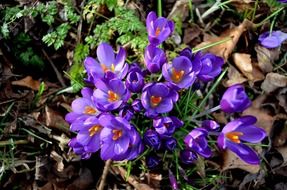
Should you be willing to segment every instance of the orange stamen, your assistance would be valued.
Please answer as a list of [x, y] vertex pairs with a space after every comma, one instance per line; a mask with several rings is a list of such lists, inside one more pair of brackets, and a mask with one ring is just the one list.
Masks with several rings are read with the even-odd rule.
[[159, 35], [161, 31], [159, 27], [158, 28], [157, 26], [155, 34], [157, 38], [158, 36]]
[[162, 101], [162, 97], [158, 96], [151, 96], [150, 101], [151, 101], [151, 105], [154, 107], [158, 106], [158, 104]]
[[101, 64], [102, 70], [105, 72], [109, 71], [109, 69], [105, 64]]
[[184, 74], [184, 71], [182, 70], [178, 71], [173, 68], [172, 71], [172, 80], [175, 82], [180, 82], [181, 81]]
[[112, 138], [114, 141], [119, 139], [122, 135], [122, 130], [112, 130], [113, 135], [114, 134]]
[[91, 137], [95, 135], [97, 133], [102, 129], [102, 126], [98, 125], [94, 125], [96, 126], [92, 126], [89, 130], [89, 136]]
[[111, 102], [115, 102], [115, 101], [119, 100], [119, 96], [115, 93], [114, 92], [109, 90], [108, 93], [108, 101]]
[[96, 114], [97, 110], [93, 108], [90, 106], [86, 106], [84, 110], [84, 113], [87, 114]]
[[243, 135], [243, 133], [242, 132], [238, 132], [234, 131], [236, 132], [230, 132], [225, 134], [225, 137], [229, 139], [231, 141], [235, 143], [240, 143], [241, 142], [239, 138], [239, 137]]

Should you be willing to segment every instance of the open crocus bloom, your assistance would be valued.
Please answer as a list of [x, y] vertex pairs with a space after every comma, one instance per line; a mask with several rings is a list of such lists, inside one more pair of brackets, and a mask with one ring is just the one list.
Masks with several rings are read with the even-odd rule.
[[120, 79], [115, 78], [105, 82], [98, 80], [95, 84], [97, 88], [94, 92], [93, 96], [96, 103], [96, 106], [99, 110], [104, 111], [109, 111], [114, 110], [120, 107], [123, 103], [127, 102], [130, 97], [130, 93], [129, 92], [126, 88], [124, 84]]
[[146, 20], [146, 25], [148, 34], [148, 38], [150, 43], [157, 46], [158, 45], [164, 41], [171, 35], [174, 30], [174, 23], [171, 21], [163, 17], [157, 17], [155, 11], [154, 13], [153, 11], [149, 13]]
[[143, 148], [141, 141], [140, 136], [134, 127], [128, 121], [123, 118], [114, 116], [109, 114], [102, 114], [99, 118], [100, 125], [104, 127], [102, 131], [100, 136], [102, 144], [101, 151], [101, 158], [104, 160], [112, 159], [113, 160], [122, 160], [126, 159], [130, 160], [136, 157], [142, 152]]
[[278, 30], [279, 31], [274, 31], [270, 33], [269, 31], [266, 32], [260, 35], [258, 39], [261, 45], [267, 48], [276, 48], [280, 46], [286, 39], [287, 41], [287, 33], [282, 32]]
[[196, 78], [195, 74], [192, 70], [192, 64], [188, 58], [184, 56], [180, 56], [173, 59], [173, 60], [172, 64], [167, 64], [167, 63], [163, 65], [162, 71], [164, 78], [172, 84], [170, 85], [177, 87], [181, 89], [184, 88], [189, 88], [194, 82]]
[[173, 104], [177, 101], [178, 97], [178, 95], [176, 91], [170, 88], [166, 85], [163, 83], [149, 83], [144, 87], [143, 92], [141, 97], [141, 101], [143, 106], [146, 110], [148, 113], [152, 114], [166, 113], [172, 110], [173, 106]]
[[217, 140], [218, 146], [222, 149], [229, 149], [247, 163], [256, 165], [259, 164], [259, 160], [258, 156], [255, 151], [248, 146], [242, 143], [242, 141], [243, 141], [251, 143], [258, 143], [264, 139], [266, 135], [266, 131], [261, 128], [255, 126], [254, 123], [255, 124], [257, 120], [255, 117], [251, 116], [244, 116], [242, 117], [237, 119], [230, 122], [224, 127]]
[[122, 48], [121, 47], [116, 57], [113, 49], [109, 44], [105, 43], [102, 43], [98, 46], [97, 51], [97, 60], [91, 57], [87, 57], [84, 62], [84, 65], [87, 72], [88, 77], [87, 81], [92, 82], [92, 83], [97, 79], [103, 79], [106, 73], [110, 72], [114, 73], [117, 77], [121, 79], [125, 77], [128, 71], [128, 64], [124, 62], [126, 58], [126, 53], [124, 49]]

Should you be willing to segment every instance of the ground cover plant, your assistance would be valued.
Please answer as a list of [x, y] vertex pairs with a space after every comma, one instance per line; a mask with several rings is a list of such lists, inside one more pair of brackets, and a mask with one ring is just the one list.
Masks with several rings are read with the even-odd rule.
[[53, 1], [26, 1], [4, 2], [1, 6], [1, 68], [1, 113], [0, 117], [1, 133], [0, 139], [1, 157], [0, 181], [1, 189], [263, 189], [286, 189], [286, 121], [287, 115], [286, 32], [286, 0], [248, 1], [229, 0], [225, 1], [184, 0], [176, 1], [119, 1], [113, 0]]

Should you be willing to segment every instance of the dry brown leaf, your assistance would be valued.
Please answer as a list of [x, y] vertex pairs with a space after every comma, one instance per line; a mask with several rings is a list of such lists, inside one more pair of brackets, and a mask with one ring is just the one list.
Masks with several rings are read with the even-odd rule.
[[247, 164], [247, 163], [243, 161], [237, 156], [232, 152], [229, 150], [225, 151], [224, 150], [223, 157], [223, 163], [222, 168], [223, 172], [225, 170], [237, 168], [244, 170], [251, 173], [258, 173], [260, 166], [258, 165], [253, 165]]
[[47, 106], [45, 108], [45, 114], [46, 122], [45, 122], [48, 127], [54, 127], [67, 133], [69, 133], [69, 125], [64, 119], [62, 115], [61, 115], [57, 112]]
[[270, 93], [281, 87], [286, 87], [287, 85], [287, 77], [283, 75], [281, 75], [277, 73], [268, 73], [265, 79], [261, 85], [262, 90], [263, 90], [268, 93]]
[[195, 24], [192, 25], [184, 30], [184, 35], [183, 40], [184, 44], [188, 44], [193, 40], [198, 37], [199, 37], [199, 36], [201, 33], [202, 32], [199, 26]]
[[234, 6], [238, 12], [243, 12], [249, 9], [250, 11], [253, 7], [253, 5], [251, 5], [252, 1], [253, 0], [233, 0], [229, 3]]
[[279, 104], [285, 111], [287, 114], [287, 87], [282, 89], [281, 89], [277, 95], [276, 96], [276, 97], [279, 102]]
[[243, 76], [234, 66], [230, 65], [228, 69], [228, 75], [227, 73], [228, 79], [223, 82], [223, 84], [225, 87], [229, 87], [235, 84], [241, 84], [248, 80], [244, 77]]
[[20, 80], [14, 81], [12, 81], [12, 85], [23, 86], [23, 87], [27, 87], [33, 90], [38, 91], [40, 87], [41, 82], [37, 80], [35, 80], [30, 76], [28, 76]]
[[279, 48], [273, 49], [268, 49], [262, 46], [258, 45], [256, 47], [255, 45], [255, 50], [257, 53], [258, 64], [259, 68], [264, 72], [262, 73], [267, 73], [272, 72], [273, 68], [273, 62], [279, 59], [280, 50]]
[[283, 165], [287, 165], [287, 146], [282, 147], [276, 148], [276, 149], [281, 155], [283, 159]]
[[254, 25], [248, 20], [244, 20], [240, 25], [234, 28], [232, 28], [224, 32], [218, 37], [214, 37], [207, 41], [205, 41], [201, 43], [197, 46], [195, 47], [198, 48], [203, 47], [209, 44], [210, 44], [224, 40], [229, 37], [231, 38], [231, 39], [225, 42], [215, 46], [209, 48], [206, 50], [225, 59], [225, 62], [235, 47], [239, 39], [243, 32], [251, 28]]
[[249, 81], [250, 81], [253, 83], [257, 81], [260, 81], [264, 79], [264, 75], [261, 72], [256, 66], [253, 62], [252, 64], [251, 56], [250, 54], [240, 53], [235, 53], [234, 52], [233, 57], [234, 62], [238, 68], [243, 74], [243, 75], [247, 77]]
[[266, 98], [266, 95], [261, 95], [263, 96], [259, 96], [252, 102], [252, 106], [248, 108], [244, 111], [242, 115], [252, 115], [257, 118], [256, 126], [263, 128], [266, 131], [267, 135], [268, 137], [272, 129], [274, 121], [275, 121], [275, 117], [270, 115], [265, 111], [262, 109], [261, 108], [262, 103], [263, 103]]
[[272, 143], [274, 147], [278, 147], [282, 146], [286, 143], [287, 139], [287, 121], [285, 121], [285, 125], [283, 126], [282, 127], [282, 131], [281, 129], [279, 133], [279, 129], [275, 134], [274, 132], [274, 138]]

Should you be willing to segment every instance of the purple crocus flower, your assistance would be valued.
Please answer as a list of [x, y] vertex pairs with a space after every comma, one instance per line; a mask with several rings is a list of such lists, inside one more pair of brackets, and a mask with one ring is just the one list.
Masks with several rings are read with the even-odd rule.
[[[224, 59], [211, 53], [207, 53], [203, 55], [201, 55], [200, 60], [201, 68], [200, 72], [197, 75], [198, 79], [204, 82], [208, 82], [212, 80], [221, 73], [222, 67], [224, 63]], [[201, 54], [200, 52], [199, 55]]]
[[159, 150], [161, 146], [161, 141], [159, 137], [159, 136], [156, 131], [150, 129], [148, 130], [144, 133], [144, 137], [143, 137], [145, 144], [146, 144], [150, 147], [151, 147], [156, 150]]
[[223, 95], [221, 100], [220, 103], [221, 110], [227, 113], [241, 112], [243, 111], [250, 106], [251, 106], [252, 102], [251, 101], [248, 97], [245, 91], [243, 86], [240, 84], [236, 84], [232, 86], [231, 86], [227, 89]]
[[202, 64], [200, 60], [202, 56], [202, 52], [200, 51], [194, 54], [193, 54], [191, 49], [190, 48], [186, 48], [184, 49], [180, 52], [180, 56], [183, 56], [189, 59], [192, 64], [192, 70], [196, 75], [201, 71], [202, 65]]
[[143, 107], [140, 99], [135, 99], [132, 104], [132, 107], [135, 112], [139, 112], [143, 110], [144, 108]]
[[279, 2], [283, 3], [287, 3], [287, 0], [276, 0]]
[[173, 59], [172, 64], [167, 64], [169, 63], [164, 64], [162, 68], [162, 73], [164, 77], [171, 85], [179, 88], [180, 89], [185, 88], [189, 88], [194, 82], [196, 78], [195, 72], [193, 72], [192, 68], [192, 64], [188, 58], [184, 56], [180, 56]]
[[176, 129], [181, 127], [182, 125], [183, 127], [183, 122], [176, 117], [172, 116], [168, 117], [159, 117], [154, 119], [153, 122], [153, 126], [158, 134], [159, 134], [161, 138], [168, 137], [172, 136]]
[[[101, 158], [104, 160], [112, 159], [113, 160], [117, 160], [132, 159], [139, 154], [142, 150], [140, 141], [140, 137], [138, 133], [135, 129], [126, 119], [108, 114], [102, 114], [99, 118], [99, 123], [103, 128], [100, 136], [102, 144], [101, 149]], [[137, 145], [133, 143], [138, 142]]]
[[163, 144], [166, 149], [170, 151], [172, 151], [176, 148], [177, 142], [175, 138], [171, 137], [166, 139], [165, 139]]
[[202, 121], [201, 127], [207, 130], [208, 131], [215, 131], [220, 128], [220, 126], [216, 121], [212, 120], [206, 120]]
[[97, 109], [93, 100], [92, 99], [93, 91], [91, 88], [85, 87], [81, 90], [81, 93], [83, 97], [75, 99], [72, 103], [71, 108], [72, 106], [72, 112], [68, 113], [65, 118], [66, 121], [70, 123], [72, 123], [77, 119], [80, 117], [83, 117], [87, 118], [89, 116], [95, 116], [101, 113], [97, 110]]
[[141, 97], [141, 101], [143, 106], [149, 114], [154, 115], [152, 114], [156, 114], [165, 113], [171, 111], [173, 107], [173, 103], [175, 103], [178, 99], [178, 95], [176, 91], [168, 87], [166, 84], [162, 83], [149, 83], [143, 88], [143, 92]]
[[84, 147], [85, 151], [90, 152], [95, 152], [99, 150], [100, 148], [100, 134], [102, 130], [103, 127], [100, 125], [97, 117], [93, 116], [94, 117], [90, 117], [83, 122], [82, 127], [79, 131], [76, 137], [77, 141]]
[[164, 41], [173, 33], [174, 29], [174, 23], [171, 21], [163, 17], [157, 17], [156, 13], [152, 11], [152, 12], [149, 13], [146, 20], [146, 24], [148, 35], [149, 42], [154, 45], [158, 45]]
[[127, 76], [127, 78], [125, 82], [126, 86], [131, 92], [136, 93], [140, 92], [142, 89], [144, 85], [144, 78], [140, 72], [135, 71], [131, 71]]
[[96, 103], [96, 106], [99, 110], [104, 111], [109, 111], [114, 110], [120, 107], [122, 104], [127, 102], [130, 97], [130, 93], [129, 92], [126, 88], [124, 84], [120, 79], [115, 78], [108, 81], [104, 82], [100, 80], [97, 80], [95, 84], [97, 88], [94, 92], [93, 96]]
[[[267, 48], [276, 48], [280, 46], [286, 39], [287, 41], [287, 33], [282, 32], [278, 30], [279, 31], [273, 31], [272, 30], [271, 35], [269, 31], [265, 32], [259, 36], [259, 39], [258, 39], [261, 45]], [[286, 2], [287, 1], [283, 2], [286, 3]]]
[[157, 156], [153, 155], [148, 156], [146, 158], [146, 162], [147, 166], [149, 169], [153, 169], [157, 167], [159, 165], [160, 161], [160, 160]]
[[146, 47], [144, 57], [145, 64], [148, 70], [152, 73], [156, 73], [160, 71], [162, 67], [163, 64], [167, 62], [167, 59], [165, 54], [163, 50], [151, 44]]
[[84, 159], [89, 159], [91, 156], [91, 152], [88, 152], [84, 150], [84, 146], [79, 143], [76, 138], [72, 138], [69, 142], [68, 144], [70, 148], [71, 147], [72, 148], [74, 153], [78, 155], [81, 155], [81, 158]]
[[169, 172], [169, 178], [171, 186], [173, 190], [178, 190], [178, 187], [176, 179], [174, 175], [170, 169]]
[[128, 71], [128, 65], [125, 61], [126, 57], [126, 53], [124, 49], [122, 48], [121, 47], [116, 57], [113, 49], [109, 44], [105, 43], [102, 43], [98, 46], [97, 51], [97, 60], [91, 57], [87, 57], [84, 62], [84, 65], [88, 75], [88, 77], [87, 81], [91, 82], [93, 83], [96, 79], [100, 79], [104, 78], [104, 77], [107, 72], [111, 72], [115, 74], [116, 74], [117, 77], [121, 79], [125, 77]]
[[180, 160], [185, 164], [190, 164], [194, 162], [194, 161], [198, 159], [198, 158], [197, 154], [190, 150], [186, 149], [184, 151], [183, 149], [180, 153]]
[[224, 127], [217, 140], [218, 146], [222, 149], [229, 149], [233, 152], [240, 158], [246, 162], [250, 164], [256, 165], [259, 164], [259, 160], [258, 156], [255, 151], [248, 146], [242, 143], [242, 141], [245, 141], [251, 143], [258, 143], [264, 139], [266, 135], [266, 133], [263, 129], [256, 126], [255, 124], [257, 120], [255, 117], [251, 116], [244, 116], [230, 122]]
[[184, 139], [184, 141], [187, 147], [193, 151], [197, 153], [203, 157], [207, 158], [211, 156], [212, 154], [211, 150], [208, 145], [207, 139], [206, 138], [208, 134], [208, 131], [202, 128], [194, 128]]
[[128, 121], [129, 121], [133, 118], [134, 114], [134, 113], [131, 107], [130, 106], [126, 106], [122, 108], [119, 112], [119, 116], [124, 118]]

